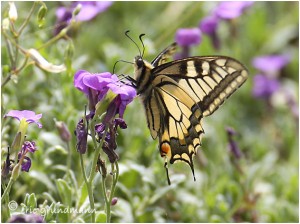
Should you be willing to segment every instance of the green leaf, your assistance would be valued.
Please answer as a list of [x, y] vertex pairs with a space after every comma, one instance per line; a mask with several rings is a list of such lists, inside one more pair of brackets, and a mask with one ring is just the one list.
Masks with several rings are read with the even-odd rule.
[[57, 213], [54, 212], [56, 209], [60, 207], [60, 203], [58, 202], [59, 203], [52, 202], [50, 206], [49, 206], [45, 209], [46, 213], [45, 215], [44, 213], [45, 220], [46, 222], [50, 222], [51, 220]]
[[28, 199], [30, 195], [27, 193], [26, 194], [24, 199], [24, 203], [27, 207], [28, 201]]
[[107, 216], [105, 212], [103, 211], [99, 212], [97, 212], [96, 215], [96, 221], [95, 219], [96, 223], [106, 223], [106, 218]]
[[35, 179], [41, 183], [43, 183], [49, 190], [50, 191], [54, 191], [56, 190], [54, 185], [53, 185], [51, 181], [47, 175], [45, 173], [34, 170], [31, 170], [29, 173], [30, 177]]
[[31, 209], [29, 210], [32, 210], [37, 207], [37, 199], [34, 193], [33, 193], [29, 195], [28, 200], [26, 205]]
[[82, 207], [88, 198], [88, 192], [87, 187], [85, 183], [84, 182], [80, 188], [79, 197], [79, 198], [77, 206], [77, 208], [81, 208], [81, 205]]
[[61, 206], [58, 208], [60, 212], [57, 213], [57, 218], [59, 223], [65, 223], [69, 222], [69, 216], [72, 215], [68, 212], [68, 208], [65, 207], [65, 206]]
[[56, 182], [56, 183], [60, 197], [61, 197], [63, 204], [68, 206], [71, 207], [72, 203], [72, 193], [71, 188], [66, 181], [62, 179], [58, 179]]

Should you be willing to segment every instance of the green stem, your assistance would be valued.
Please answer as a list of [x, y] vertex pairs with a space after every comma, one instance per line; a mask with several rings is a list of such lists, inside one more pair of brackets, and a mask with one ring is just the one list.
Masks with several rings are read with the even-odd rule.
[[81, 168], [84, 180], [87, 187], [89, 198], [91, 211], [92, 211], [91, 215], [92, 223], [95, 223], [95, 216], [94, 201], [92, 185], [89, 182], [86, 175], [85, 168], [84, 170], [83, 158], [82, 154], [78, 154], [80, 155], [80, 160]]
[[24, 61], [20, 67], [16, 69], [15, 68], [14, 74], [16, 74], [17, 75], [21, 70], [27, 66], [28, 58], [27, 56], [24, 60]]
[[9, 82], [11, 78], [11, 74], [9, 74], [5, 79], [1, 85], [1, 89], [2, 88]]
[[13, 178], [11, 177], [7, 186], [5, 189], [3, 194], [1, 198], [1, 202], [2, 204], [4, 200], [6, 200], [9, 195], [9, 193], [11, 189], [11, 187], [14, 182]]
[[5, 30], [1, 29], [3, 34], [4, 34], [4, 38], [6, 45], [7, 50], [10, 62], [11, 62], [11, 66], [12, 68], [14, 64], [14, 60], [10, 44], [9, 39], [9, 37]]
[[27, 50], [26, 50], [19, 45], [18, 44], [15, 40], [10, 37], [6, 32], [2, 32], [3, 35], [9, 40], [11, 44], [17, 47], [18, 47], [18, 48], [22, 53], [26, 55], [27, 54]]
[[65, 143], [67, 144], [68, 156], [67, 160], [67, 164], [68, 174], [71, 172], [69, 172], [71, 169], [71, 158], [72, 154], [71, 153], [70, 146], [69, 142]]
[[[99, 145], [98, 146], [95, 150], [94, 159], [93, 158], [91, 169], [89, 179], [89, 181], [91, 184], [96, 174], [96, 170], [95, 168], [97, 164], [98, 157], [100, 153], [100, 151], [101, 149], [105, 138], [102, 138]], [[93, 139], [94, 145], [96, 145], [95, 142], [96, 142], [95, 137], [94, 125], [91, 125], [91, 134]], [[108, 126], [106, 126], [103, 136], [106, 136], [108, 131]]]
[[[9, 219], [11, 215], [10, 214], [10, 210], [8, 206], [9, 202], [9, 195], [7, 194], [3, 200], [4, 200], [4, 202], [2, 206], [2, 214], [1, 212], [2, 216], [2, 222], [3, 220], [7, 220]], [[2, 189], [6, 189], [7, 187], [5, 183], [2, 183]]]
[[[90, 203], [90, 207], [92, 211], [92, 222], [95, 223], [95, 209], [93, 191], [93, 182], [96, 172], [96, 168], [98, 157], [104, 141], [104, 138], [101, 139], [100, 143], [97, 148], [97, 143], [95, 137], [95, 127], [94, 122], [93, 120], [90, 127], [91, 133], [91, 134], [95, 148], [94, 158], [92, 162], [89, 178], [87, 178], [85, 172], [84, 173], [84, 177], [88, 190], [89, 197]], [[104, 135], [105, 137], [108, 131], [108, 127], [105, 130]], [[82, 165], [81, 166], [83, 167], [83, 162], [82, 155], [80, 155], [81, 157], [82, 162], [81, 160]], [[82, 167], [83, 171], [85, 171], [84, 170]]]
[[37, 2], [34, 2], [32, 7], [31, 8], [27, 17], [19, 29], [17, 33], [18, 33], [18, 35], [19, 37], [28, 23], [33, 13], [36, 6]]
[[69, 24], [71, 25], [69, 25], [63, 29], [55, 36], [51, 39], [41, 46], [36, 49], [39, 50], [43, 48], [45, 48], [49, 46], [63, 37], [66, 37], [68, 39], [70, 38], [66, 35], [68, 31], [72, 25], [72, 23]]
[[[113, 181], [111, 188], [110, 196], [108, 202], [106, 197], [106, 214], [107, 212], [106, 221], [108, 223], [110, 223], [111, 219], [111, 204], [115, 190], [119, 175], [119, 169], [117, 161], [113, 164], [110, 165], [112, 165]], [[116, 172], [114, 169], [116, 166]]]
[[105, 183], [106, 177], [102, 175], [102, 185], [104, 198], [105, 200], [106, 208], [107, 210], [107, 204], [109, 203], [108, 200], [106, 192], [106, 188]]

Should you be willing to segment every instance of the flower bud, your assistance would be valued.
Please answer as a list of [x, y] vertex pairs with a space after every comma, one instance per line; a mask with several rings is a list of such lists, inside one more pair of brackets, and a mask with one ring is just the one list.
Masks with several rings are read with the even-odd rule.
[[9, 13], [9, 19], [13, 22], [15, 22], [17, 20], [18, 16], [16, 7], [14, 3], [13, 2], [9, 2], [9, 10], [8, 15]]
[[2, 29], [5, 30], [9, 30], [9, 19], [8, 18], [4, 18], [2, 21]]
[[69, 41], [66, 47], [65, 52], [65, 58], [70, 58], [71, 60], [74, 54], [74, 50], [75, 52], [74, 47], [74, 45], [72, 41]]
[[43, 3], [38, 12], [37, 18], [39, 27], [42, 27], [45, 23], [45, 16], [47, 12], [47, 10], [48, 10], [46, 5]]
[[14, 152], [19, 151], [21, 149], [22, 145], [21, 132], [19, 131], [16, 135], [13, 142], [11, 148], [13, 153]]
[[115, 197], [113, 199], [112, 197], [111, 205], [113, 206], [117, 204], [118, 199], [119, 198]]
[[57, 129], [59, 132], [60, 137], [63, 141], [68, 142], [71, 140], [71, 135], [65, 123], [61, 121], [56, 121], [55, 119], [55, 125]]
[[82, 6], [81, 4], [78, 4], [74, 10], [72, 14], [74, 15], [72, 16], [75, 16], [79, 14], [81, 10]]
[[21, 170], [21, 166], [18, 162], [13, 169], [12, 171], [12, 175], [11, 177], [15, 182], [19, 176]]
[[79, 153], [84, 154], [86, 153], [87, 147], [87, 141], [88, 133], [84, 122], [82, 118], [78, 123], [76, 127], [75, 134], [77, 139], [76, 148]]

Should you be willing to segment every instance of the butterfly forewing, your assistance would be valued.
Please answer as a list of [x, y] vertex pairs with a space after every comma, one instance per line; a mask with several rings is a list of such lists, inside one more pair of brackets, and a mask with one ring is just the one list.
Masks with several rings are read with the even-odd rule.
[[153, 69], [153, 75], [158, 77], [154, 80], [159, 80], [159, 76], [168, 76], [177, 82], [180, 87], [186, 90], [189, 94], [197, 103], [203, 113], [203, 116], [207, 116], [213, 113], [224, 101], [228, 97], [246, 81], [248, 74], [247, 69], [240, 63], [233, 58], [222, 56], [210, 56], [204, 57], [192, 57], [167, 63]]
[[[171, 164], [177, 161], [183, 161], [189, 164], [194, 174], [193, 162], [192, 158], [201, 143], [201, 136], [204, 132], [202, 125], [202, 118], [211, 114], [237, 89], [246, 81], [248, 74], [247, 69], [239, 62], [233, 58], [222, 56], [214, 56], [192, 57], [173, 61], [166, 63], [177, 47], [175, 42], [161, 53], [150, 63], [146, 62], [142, 63], [136, 61], [135, 66], [137, 89], [142, 98], [143, 103], [146, 110], [147, 121], [151, 134], [154, 139], [159, 137], [159, 147], [161, 156], [166, 157]], [[141, 61], [141, 56], [137, 58]]]

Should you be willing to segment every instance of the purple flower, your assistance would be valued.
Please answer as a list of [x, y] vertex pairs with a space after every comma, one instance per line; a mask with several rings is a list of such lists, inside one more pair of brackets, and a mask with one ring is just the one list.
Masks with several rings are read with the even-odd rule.
[[83, 70], [81, 70], [75, 73], [74, 80], [74, 86], [81, 91], [88, 95], [90, 100], [94, 106], [105, 96], [109, 89], [120, 97], [112, 102], [115, 104], [116, 113], [119, 113], [120, 117], [123, 117], [124, 111], [127, 105], [133, 100], [136, 95], [136, 90], [130, 86], [120, 82], [117, 76], [107, 72], [103, 73], [93, 74]]
[[29, 172], [29, 170], [31, 166], [31, 159], [29, 157], [25, 156], [24, 156], [21, 167], [21, 171]]
[[197, 45], [201, 42], [202, 38], [201, 35], [201, 31], [197, 28], [186, 28], [182, 29], [178, 29], [176, 33], [176, 37], [175, 38], [178, 45], [182, 46], [186, 46]]
[[212, 35], [216, 33], [219, 22], [219, 21], [218, 17], [214, 16], [215, 15], [211, 16], [212, 15], [208, 16], [203, 19], [202, 20], [199, 25], [200, 30], [204, 33], [210, 35]]
[[117, 76], [107, 72], [103, 73], [100, 73], [92, 74], [84, 70], [80, 70], [75, 73], [74, 78], [74, 86], [79, 90], [86, 94], [86, 95], [89, 99], [89, 108], [92, 113], [93, 111], [94, 113], [96, 104], [105, 96], [109, 89], [108, 84], [117, 80], [118, 80]]
[[114, 124], [117, 128], [118, 126], [122, 129], [126, 129], [127, 127], [127, 125], [124, 119], [120, 118], [115, 118], [114, 123]]
[[[105, 125], [102, 123], [98, 123], [100, 124], [96, 124], [95, 127], [95, 131], [97, 134], [99, 139], [102, 139], [105, 131]], [[109, 141], [110, 140], [110, 136], [108, 132], [105, 137], [105, 141]]]
[[[88, 21], [94, 18], [95, 17], [99, 14], [105, 11], [111, 6], [113, 2], [111, 1], [80, 1], [76, 3], [82, 5], [82, 7], [79, 13], [76, 17], [77, 20], [82, 21]], [[74, 9], [76, 7], [75, 5]]]
[[37, 149], [35, 143], [36, 142], [30, 141], [25, 141], [22, 146], [22, 151], [25, 153], [29, 152], [34, 153]]
[[242, 15], [246, 8], [250, 7], [253, 3], [252, 1], [229, 1], [227, 2], [223, 2], [219, 3], [214, 12], [214, 14], [218, 17], [222, 19], [233, 19], [238, 17], [241, 15]]
[[42, 129], [42, 124], [37, 121], [42, 118], [42, 114], [37, 114], [36, 116], [35, 112], [27, 110], [20, 111], [18, 110], [11, 110], [3, 117], [12, 117], [18, 119], [20, 122], [23, 119], [25, 119], [28, 124], [32, 123], [36, 123], [40, 129], [41, 127]]
[[274, 78], [270, 78], [265, 75], [259, 74], [254, 77], [254, 85], [252, 90], [253, 96], [257, 97], [258, 98], [262, 98], [267, 99], [275, 92], [280, 88], [280, 84], [278, 80]]
[[[117, 76], [107, 72], [98, 74], [92, 74], [83, 70], [81, 70], [75, 73], [74, 80], [74, 86], [81, 91], [86, 94], [89, 98], [90, 104], [92, 104], [95, 111], [95, 105], [100, 102], [110, 89], [113, 92], [117, 95], [109, 104], [106, 110], [106, 113], [102, 123], [95, 126], [95, 131], [98, 137], [98, 141], [104, 138], [105, 142], [104, 140], [102, 147], [103, 151], [108, 155], [110, 162], [114, 162], [118, 159], [118, 155], [113, 151], [117, 148], [116, 139], [116, 131], [118, 126], [123, 129], [127, 127], [126, 123], [122, 118], [127, 105], [135, 98], [136, 94], [136, 90], [132, 87], [128, 85], [121, 82], [120, 81]], [[85, 153], [87, 146], [86, 142], [87, 136], [87, 132], [82, 119], [78, 124], [75, 132], [77, 139], [77, 150], [81, 153]], [[108, 132], [104, 137], [104, 133], [107, 126], [108, 128]], [[119, 113], [119, 119], [114, 117]], [[88, 120], [89, 118], [85, 118]]]
[[119, 113], [120, 118], [123, 118], [123, 115], [127, 105], [132, 102], [135, 97], [136, 97], [136, 90], [132, 87], [128, 85], [122, 83], [118, 81], [116, 81], [108, 84], [108, 86], [111, 90], [112, 91], [119, 96], [114, 99], [112, 103], [117, 107], [117, 113]]
[[14, 215], [6, 222], [11, 223], [43, 223], [45, 222], [43, 217], [34, 213], [30, 213], [32, 214], [22, 214]]
[[114, 82], [118, 80], [118, 78], [114, 75], [108, 72], [102, 73], [97, 73], [93, 74], [88, 72], [84, 70], [80, 70], [75, 73], [74, 78], [74, 86], [79, 90], [86, 94], [87, 96], [90, 94], [89, 89], [95, 90], [98, 91], [98, 100], [101, 100], [103, 97], [107, 92], [109, 88], [107, 85], [112, 82]]
[[[100, 141], [104, 136], [105, 131], [107, 124], [108, 126], [108, 131], [105, 137], [102, 147], [103, 150], [107, 155], [111, 163], [114, 163], [119, 158], [118, 154], [116, 154], [114, 150], [117, 148], [116, 138], [117, 134], [117, 128], [119, 125], [121, 129], [126, 129], [127, 125], [125, 121], [121, 118], [116, 118], [112, 121], [114, 122], [103, 123], [102, 123], [95, 125], [95, 132], [97, 133], [98, 137], [98, 141]], [[106, 118], [104, 121], [105, 122]]]
[[236, 135], [236, 131], [232, 128], [231, 127], [227, 127], [226, 130], [228, 136], [228, 140], [229, 142], [228, 147], [230, 151], [234, 156], [234, 157], [238, 159], [241, 158], [242, 154], [237, 144], [233, 138], [234, 135]]
[[35, 144], [35, 142], [25, 141], [22, 146], [22, 148], [18, 154], [18, 160], [22, 160], [21, 169], [21, 171], [29, 172], [29, 170], [31, 166], [31, 159], [25, 155], [29, 152], [33, 153], [37, 150]]
[[286, 55], [265, 55], [267, 56], [262, 56], [254, 58], [252, 62], [253, 66], [257, 69], [264, 73], [272, 73], [276, 72], [280, 70], [290, 62], [290, 57]]
[[213, 46], [217, 49], [221, 48], [220, 47], [220, 43], [219, 39], [217, 35], [217, 31], [218, 25], [220, 20], [214, 15], [206, 17], [200, 22], [199, 26], [200, 30], [204, 33], [208, 35], [211, 39], [213, 43]]
[[99, 13], [101, 13], [105, 11], [111, 6], [113, 2], [111, 1], [78, 1], [80, 2], [75, 2], [69, 6], [64, 6], [60, 7], [56, 10], [56, 14], [57, 20], [56, 22], [57, 26], [55, 31], [55, 35], [57, 34], [70, 23], [72, 17], [72, 13], [76, 7], [80, 4], [81, 8], [80, 12], [75, 16], [76, 20], [81, 21], [87, 21], [91, 20], [96, 17]]

